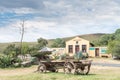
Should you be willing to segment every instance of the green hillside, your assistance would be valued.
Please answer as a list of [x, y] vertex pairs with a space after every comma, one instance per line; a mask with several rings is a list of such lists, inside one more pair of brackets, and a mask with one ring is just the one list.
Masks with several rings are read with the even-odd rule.
[[[101, 33], [95, 33], [97, 34], [92, 34], [80, 35], [76, 35], [82, 38], [90, 41], [91, 43], [91, 41], [99, 39], [102, 35], [106, 35]], [[19, 42], [13, 42], [11, 43], [0, 43], [0, 53], [2, 53], [5, 48], [10, 44], [14, 44], [19, 45]], [[54, 39], [50, 39], [49, 41], [48, 39], [48, 47], [50, 47], [54, 41]], [[30, 45], [28, 46], [33, 46], [37, 44], [37, 42], [26, 42]], [[72, 37], [68, 37], [62, 38], [66, 41], [71, 39], [77, 36], [73, 36]]]
[[[64, 39], [66, 41], [78, 36], [79, 37], [80, 37], [87, 40], [91, 42], [98, 39], [102, 36], [106, 34], [101, 33], [97, 33], [95, 34], [90, 34], [80, 35], [76, 35], [76, 36], [61, 38]], [[49, 42], [48, 46], [50, 47], [51, 44], [52, 46], [52, 44], [54, 40], [55, 39], [51, 39], [47, 42]]]
[[[2, 53], [5, 48], [9, 45], [11, 44], [15, 44], [16, 46], [20, 44], [19, 42], [12, 42], [10, 43], [0, 43], [0, 53]], [[25, 42], [29, 44], [29, 46], [33, 46], [37, 44], [37, 42]]]
[[[91, 42], [92, 41], [98, 39], [103, 35], [104, 35], [106, 34], [98, 33], [96, 34], [90, 34], [80, 35], [76, 35], [79, 36], [81, 38], [85, 39]], [[77, 36], [73, 36], [73, 37], [64, 38], [65, 40], [69, 40]]]

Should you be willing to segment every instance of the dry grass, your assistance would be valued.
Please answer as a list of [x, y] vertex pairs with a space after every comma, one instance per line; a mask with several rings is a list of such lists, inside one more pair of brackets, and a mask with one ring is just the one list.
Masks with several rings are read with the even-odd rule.
[[[26, 68], [18, 68], [14, 69], [16, 68], [10, 69], [0, 69], [0, 80], [120, 80], [120, 67], [113, 67], [97, 66], [93, 66], [92, 64], [91, 69], [91, 70], [89, 74], [87, 75], [73, 75], [71, 74], [65, 75], [62, 71], [61, 69], [59, 73], [51, 73], [49, 72], [44, 74], [42, 73], [34, 73], [35, 70], [36, 72], [37, 66], [34, 66]], [[90, 58], [94, 61], [92, 62], [96, 62], [109, 63], [120, 64], [120, 61], [116, 61], [109, 58]]]
[[0, 76], [7, 76], [5, 77], [10, 76], [17, 76], [29, 74], [34, 72], [37, 68], [37, 66], [31, 66], [33, 67], [25, 68], [18, 68], [14, 69], [16, 68], [10, 69], [0, 69]]
[[97, 66], [93, 66], [92, 65], [91, 70], [89, 74], [90, 75], [75, 75], [69, 74], [65, 75], [63, 72], [55, 73], [50, 73], [50, 72], [43, 74], [45, 73], [34, 73], [34, 72], [37, 68], [37, 66], [31, 66], [33, 67], [26, 68], [10, 69], [0, 69], [0, 80], [120, 80], [120, 75], [119, 77], [120, 73], [120, 69], [119, 67], [115, 68], [117, 67], [109, 67]]

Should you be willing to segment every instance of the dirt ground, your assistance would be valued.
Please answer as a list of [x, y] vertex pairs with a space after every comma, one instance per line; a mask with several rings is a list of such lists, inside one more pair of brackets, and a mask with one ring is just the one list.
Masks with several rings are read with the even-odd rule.
[[[34, 73], [37, 69], [37, 66], [31, 66], [33, 67], [25, 68], [11, 69], [0, 69], [0, 76], [12, 76], [21, 75], [25, 75], [30, 73]], [[91, 70], [90, 73], [94, 73], [97, 69], [98, 71], [101, 70], [115, 70], [119, 69], [120, 71], [120, 68], [116, 67], [110, 67], [96, 66], [91, 66]], [[61, 72], [64, 70], [59, 70]]]
[[26, 68], [22, 68], [10, 69], [0, 69], [0, 76], [10, 76], [19, 75], [23, 75], [31, 73], [33, 73], [37, 70], [37, 66], [33, 66], [31, 67]]
[[93, 62], [104, 63], [109, 63], [116, 64], [120, 64], [120, 60], [114, 60], [111, 58], [90, 58], [87, 60], [93, 60]]

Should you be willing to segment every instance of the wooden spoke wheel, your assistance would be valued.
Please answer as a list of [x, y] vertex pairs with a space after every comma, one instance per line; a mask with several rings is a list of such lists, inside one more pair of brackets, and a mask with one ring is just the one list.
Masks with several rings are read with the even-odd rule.
[[88, 66], [83, 66], [77, 69], [77, 73], [80, 74], [87, 75], [89, 72], [90, 71], [90, 67]]
[[58, 72], [58, 69], [55, 67], [53, 67], [49, 69], [49, 71], [54, 72]]
[[42, 73], [45, 73], [46, 71], [46, 66], [44, 64], [40, 64], [38, 67], [38, 71]]
[[66, 74], [73, 73], [74, 75], [75, 71], [75, 68], [73, 63], [71, 62], [66, 62], [64, 65], [64, 73]]

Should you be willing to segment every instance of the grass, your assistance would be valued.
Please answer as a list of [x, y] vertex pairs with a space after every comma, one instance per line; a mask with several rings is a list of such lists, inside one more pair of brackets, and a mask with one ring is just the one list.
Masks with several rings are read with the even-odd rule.
[[[120, 75], [119, 77], [120, 73], [120, 68], [108, 67], [96, 66], [92, 66], [91, 69], [90, 73], [87, 75], [80, 75], [66, 74], [62, 73], [64, 72], [54, 73], [49, 72], [47, 73], [34, 73], [35, 69], [36, 71], [37, 66], [32, 66], [34, 67], [27, 68], [11, 69], [4, 69], [6, 70], [0, 69], [0, 80], [120, 80]], [[1, 73], [4, 72], [3, 74]], [[6, 71], [6, 76], [5, 74]]]

